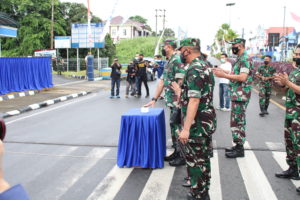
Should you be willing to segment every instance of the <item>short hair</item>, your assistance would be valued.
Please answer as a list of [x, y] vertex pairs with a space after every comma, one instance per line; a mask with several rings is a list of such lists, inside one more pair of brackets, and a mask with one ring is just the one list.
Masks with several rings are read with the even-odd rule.
[[225, 53], [221, 53], [221, 56], [226, 56], [224, 57], [228, 58], [228, 55]]
[[144, 55], [142, 54], [140, 54], [138, 55], [144, 57]]
[[300, 48], [300, 44], [299, 43], [296, 47], [296, 49]]
[[269, 55], [264, 56], [267, 57], [271, 59], [272, 61], [272, 57]]

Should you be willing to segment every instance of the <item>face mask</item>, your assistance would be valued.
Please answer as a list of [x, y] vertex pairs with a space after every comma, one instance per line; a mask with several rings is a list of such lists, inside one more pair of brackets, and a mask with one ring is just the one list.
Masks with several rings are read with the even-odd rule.
[[269, 61], [264, 61], [264, 64], [267, 65], [269, 64]]
[[164, 49], [162, 49], [161, 52], [163, 56], [166, 56], [166, 50]]
[[238, 47], [232, 47], [232, 53], [236, 55], [237, 55], [239, 51]]
[[298, 67], [300, 64], [300, 58], [293, 58], [293, 61], [297, 63], [296, 64]]
[[142, 58], [137, 59], [140, 61], [141, 61], [144, 59]]
[[225, 59], [223, 59], [219, 60], [223, 63], [225, 63]]
[[184, 53], [187, 51], [185, 51], [180, 54], [180, 58], [182, 63], [186, 63], [186, 56], [185, 58]]

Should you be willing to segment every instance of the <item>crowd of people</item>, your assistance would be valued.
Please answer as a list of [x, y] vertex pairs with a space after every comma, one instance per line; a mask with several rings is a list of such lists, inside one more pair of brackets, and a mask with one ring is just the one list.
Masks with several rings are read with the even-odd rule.
[[[269, 114], [267, 110], [269, 105], [271, 92], [271, 83], [275, 82], [287, 89], [287, 94], [285, 128], [284, 134], [287, 154], [286, 159], [290, 169], [275, 174], [276, 177], [300, 180], [300, 99], [300, 44], [296, 47], [293, 60], [295, 68], [293, 72], [288, 76], [287, 74], [276, 74], [272, 66], [271, 57], [267, 55], [264, 59], [264, 63], [254, 74], [254, 66], [252, 60], [247, 54], [245, 50], [245, 45], [246, 41], [242, 38], [235, 38], [233, 41], [229, 42], [232, 46], [232, 53], [237, 57], [232, 66], [228, 61], [228, 55], [222, 52], [221, 59], [221, 65], [214, 67], [207, 61], [207, 56], [201, 52], [200, 44], [200, 40], [195, 38], [188, 38], [181, 41], [178, 48], [175, 40], [166, 40], [163, 45], [162, 53], [167, 59], [163, 73], [159, 81], [153, 97], [146, 107], [154, 106], [164, 90], [166, 105], [170, 110], [170, 121], [171, 135], [174, 151], [171, 155], [165, 157], [165, 161], [168, 161], [171, 166], [187, 165], [187, 176], [183, 185], [191, 188], [186, 199], [194, 199], [209, 200], [210, 174], [211, 168], [210, 159], [213, 155], [212, 136], [216, 129], [217, 124], [216, 117], [216, 112], [213, 105], [213, 94], [215, 83], [215, 77], [219, 77], [219, 94], [220, 100], [218, 108], [222, 111], [231, 111], [230, 125], [234, 146], [225, 149], [225, 155], [228, 159], [233, 158], [244, 157], [244, 146], [246, 139], [246, 110], [251, 97], [253, 78], [257, 77], [259, 81], [259, 105], [262, 112], [258, 114], [262, 117]], [[300, 192], [300, 188], [297, 188], [297, 192]]]
[[[150, 94], [148, 84], [148, 80], [154, 80], [156, 76], [160, 78], [163, 72], [165, 61], [163, 60], [161, 55], [156, 55], [153, 60], [155, 61], [145, 60], [143, 54], [136, 54], [135, 59], [131, 60], [127, 67], [126, 71], [127, 75], [126, 80], [126, 92], [125, 97], [129, 99], [129, 95], [139, 98], [142, 96], [142, 84], [144, 85], [146, 92], [145, 98], [148, 98]], [[111, 72], [111, 94], [110, 98], [120, 98], [120, 93], [121, 71], [122, 67], [117, 58], [115, 58], [111, 66], [112, 71]]]

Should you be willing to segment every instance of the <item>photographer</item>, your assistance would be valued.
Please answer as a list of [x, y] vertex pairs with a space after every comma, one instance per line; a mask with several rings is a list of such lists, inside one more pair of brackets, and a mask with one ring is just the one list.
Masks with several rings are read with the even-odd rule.
[[134, 65], [133, 61], [131, 61], [127, 68], [126, 73], [127, 71], [127, 77], [126, 82], [127, 80], [126, 89], [126, 96], [124, 97], [128, 98], [129, 93], [129, 89], [131, 91], [131, 95], [132, 97], [135, 93], [135, 86], [136, 69]]
[[114, 98], [115, 96], [115, 84], [117, 88], [116, 89], [116, 98], [120, 98], [119, 93], [120, 88], [121, 74], [121, 70], [122, 66], [118, 63], [118, 59], [116, 58], [115, 58], [113, 63], [110, 67], [112, 68], [111, 75], [111, 94], [110, 98]]

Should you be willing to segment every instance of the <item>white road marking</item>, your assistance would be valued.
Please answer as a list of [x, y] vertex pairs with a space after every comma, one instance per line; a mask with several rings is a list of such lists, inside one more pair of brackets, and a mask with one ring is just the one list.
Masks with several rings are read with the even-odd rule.
[[[271, 186], [260, 165], [253, 151], [249, 150], [245, 150], [245, 157], [243, 158], [237, 158], [238, 165], [242, 175], [248, 195], [250, 200], [264, 200], [268, 199], [273, 200], [277, 200], [277, 198]], [[244, 146], [247, 148], [251, 149], [251, 148], [247, 141]]]
[[216, 150], [214, 150], [214, 156], [215, 157], [211, 158], [211, 179], [210, 194], [211, 199], [216, 200], [222, 200], [222, 193], [220, 177], [219, 163], [218, 158], [218, 151]]
[[78, 99], [75, 101], [74, 101], [67, 103], [64, 104], [56, 107], [41, 111], [42, 112], [34, 113], [34, 114], [23, 117], [13, 120], [6, 122], [7, 125], [14, 123], [18, 121], [22, 120], [35, 116], [45, 113], [56, 110], [62, 108], [64, 108], [69, 105], [81, 102], [82, 101], [84, 101], [92, 98], [96, 96], [98, 94], [94, 94], [92, 95], [85, 97], [87, 98], [82, 99]]
[[[165, 167], [162, 169], [157, 169], [153, 170], [141, 194], [139, 198], [139, 200], [147, 200], [152, 199], [163, 200], [167, 198], [168, 193], [173, 177], [176, 168], [169, 166], [166, 161], [165, 163]], [[167, 154], [171, 154], [172, 152], [171, 150], [167, 150]]]
[[[60, 199], [63, 194], [70, 188], [93, 167], [96, 165], [100, 158], [101, 160], [109, 150], [108, 148], [104, 148], [100, 149], [99, 148], [95, 148], [90, 152], [88, 153], [87, 157], [97, 157], [97, 159], [86, 159], [80, 163], [80, 164], [69, 167], [66, 171], [62, 172], [61, 176], [56, 179], [55, 182], [57, 184], [53, 184], [53, 187], [50, 188], [52, 192], [52, 194], [56, 195], [52, 198], [55, 199]], [[49, 188], [46, 189], [49, 190]]]
[[[272, 152], [273, 156], [273, 157], [280, 166], [282, 170], [287, 170], [289, 166], [287, 165], [286, 160], [286, 153], [284, 152]], [[295, 186], [296, 187], [300, 187], [300, 181], [298, 181], [290, 179]]]
[[119, 168], [118, 166], [114, 166], [114, 167], [107, 175], [98, 185], [90, 195], [87, 199], [88, 200], [110, 200], [114, 199], [114, 198], [121, 188], [130, 174], [132, 172], [133, 168]]

